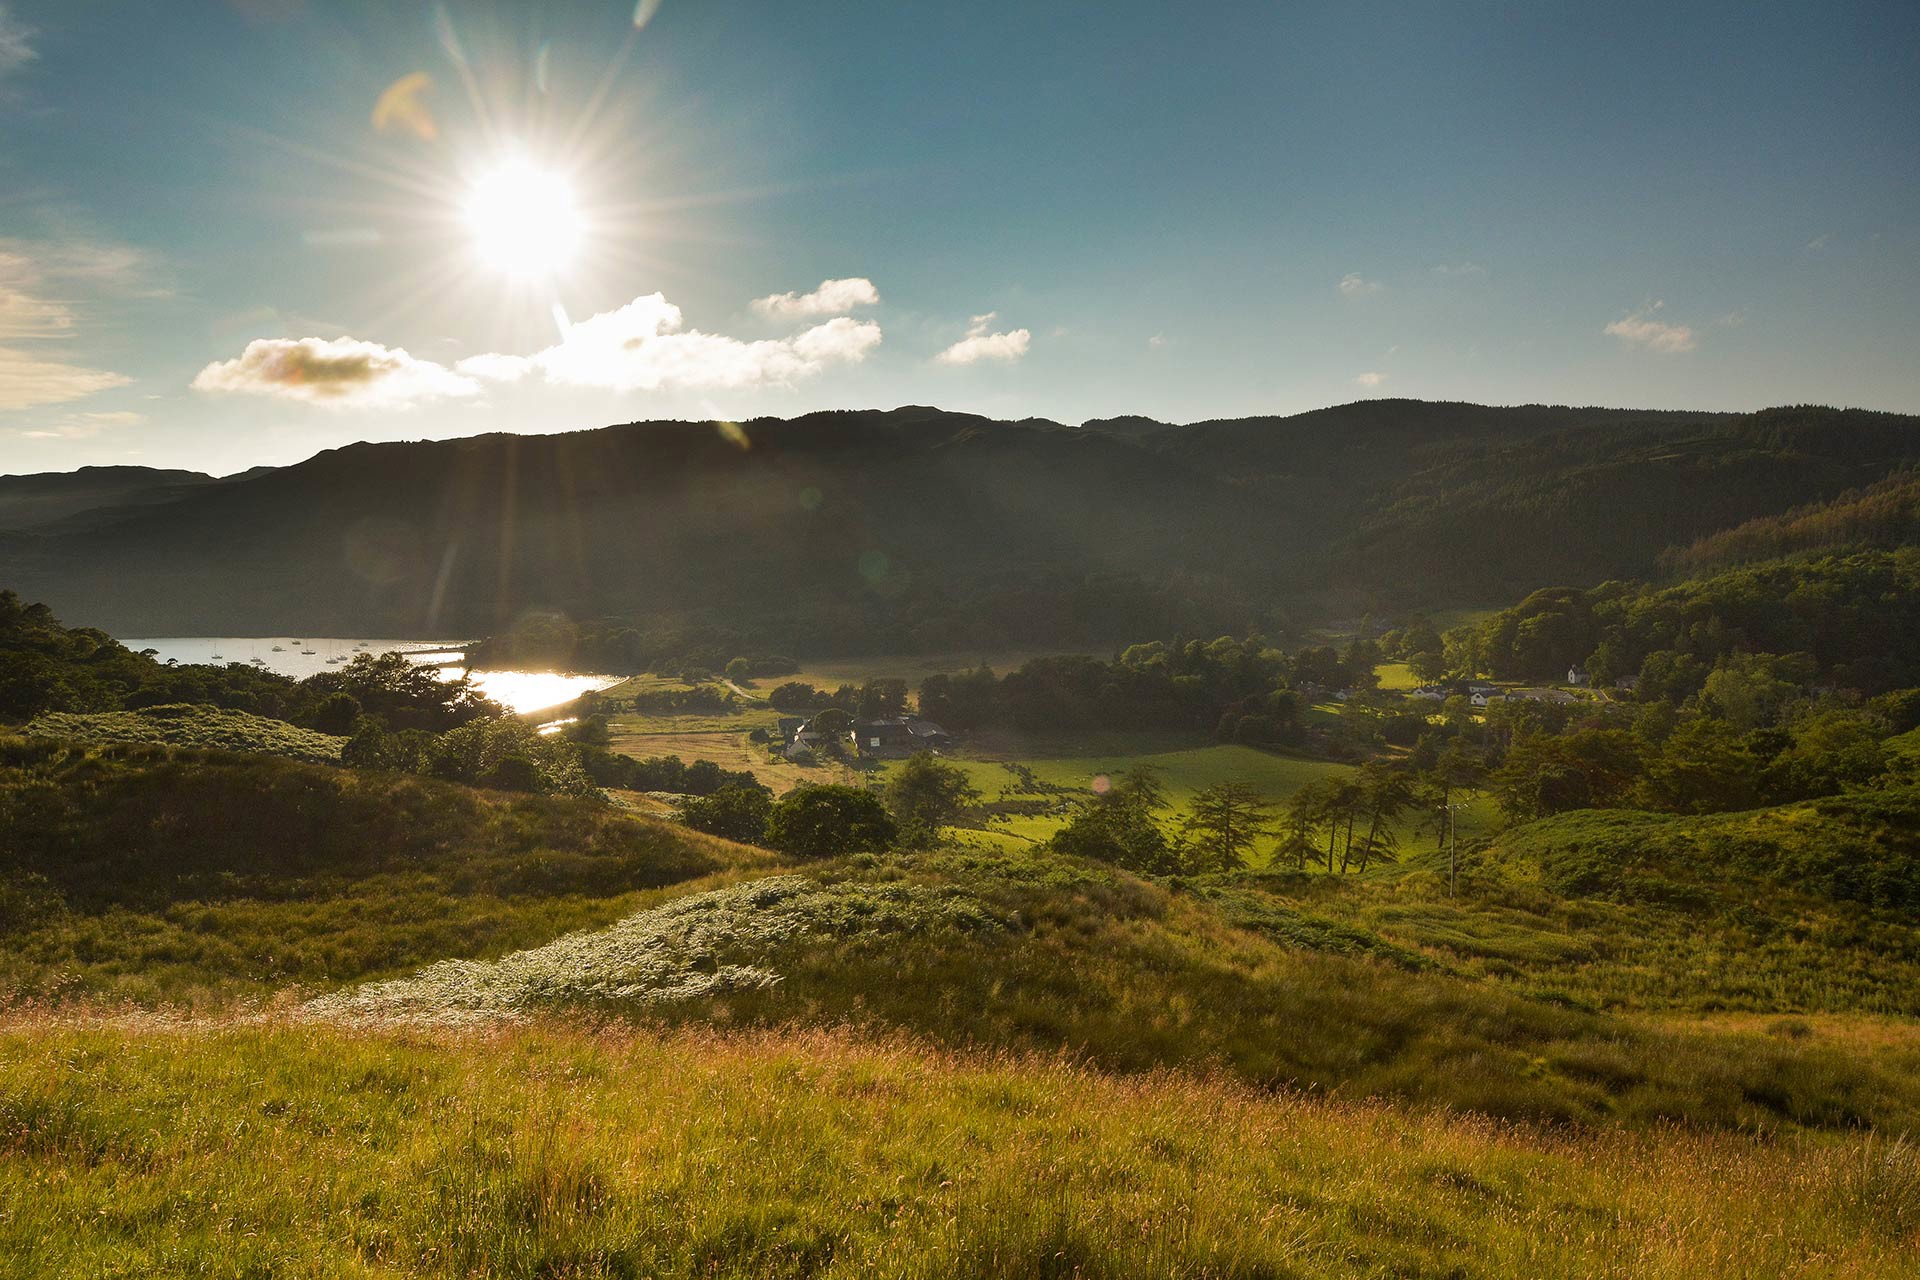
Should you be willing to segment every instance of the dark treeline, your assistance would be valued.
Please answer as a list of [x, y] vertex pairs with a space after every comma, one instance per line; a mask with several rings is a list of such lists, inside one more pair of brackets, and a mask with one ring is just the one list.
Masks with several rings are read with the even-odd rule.
[[917, 691], [919, 712], [953, 731], [1001, 727], [1031, 734], [1101, 730], [1194, 731], [1249, 745], [1301, 747], [1317, 740], [1300, 718], [1304, 705], [1332, 690], [1371, 687], [1379, 654], [1375, 644], [1361, 639], [1345, 647], [1310, 646], [1287, 653], [1255, 635], [1242, 638], [1223, 636], [1210, 641], [1156, 641], [1130, 646], [1109, 661], [1084, 655], [1037, 658], [999, 677], [989, 668], [926, 677]]
[[1920, 684], [1920, 548], [1779, 561], [1730, 569], [1710, 577], [1664, 588], [1614, 582], [1588, 590], [1559, 588], [1540, 591], [1476, 626], [1456, 630], [1447, 637], [1444, 665], [1460, 675], [1488, 674], [1501, 679], [1552, 679], [1582, 665], [1601, 686], [1637, 678], [1642, 697], [1679, 701], [1701, 691], [1717, 669], [1761, 665], [1806, 682], [1876, 693]]
[[675, 614], [666, 618], [603, 617], [577, 620], [544, 610], [521, 616], [510, 627], [467, 650], [474, 667], [554, 666], [563, 669], [631, 674], [646, 672], [691, 679], [723, 674], [737, 680], [777, 677], [800, 669], [797, 660], [768, 649], [775, 644], [810, 655], [849, 656], [1085, 644], [1105, 646], [1118, 637], [1171, 632], [1184, 626], [1210, 630], [1231, 630], [1260, 612], [1249, 595], [1221, 579], [1178, 573], [1159, 580], [1135, 573], [1103, 571], [1087, 575], [1045, 570], [995, 575], [991, 581], [924, 571], [916, 576], [902, 573], [897, 586], [861, 582], [858, 590], [825, 589], [808, 596], [777, 589], [733, 622]]

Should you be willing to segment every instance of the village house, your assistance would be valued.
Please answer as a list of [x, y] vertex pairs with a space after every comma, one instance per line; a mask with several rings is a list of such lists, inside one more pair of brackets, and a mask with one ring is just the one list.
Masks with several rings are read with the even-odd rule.
[[1567, 672], [1566, 684], [1576, 687], [1586, 687], [1590, 682], [1590, 675], [1587, 670], [1576, 663], [1570, 666]]

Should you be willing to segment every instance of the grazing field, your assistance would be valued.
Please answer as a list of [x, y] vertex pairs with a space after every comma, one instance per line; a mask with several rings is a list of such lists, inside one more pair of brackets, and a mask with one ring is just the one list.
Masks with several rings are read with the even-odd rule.
[[633, 730], [616, 721], [610, 740], [611, 749], [639, 759], [675, 755], [687, 761], [708, 760], [728, 770], [750, 770], [762, 784], [779, 794], [804, 783], [857, 783], [864, 774], [847, 764], [823, 758], [807, 765], [772, 756], [768, 744], [751, 742], [747, 731], [694, 730], [650, 732]]
[[1375, 669], [1379, 688], [1388, 691], [1404, 691], [1419, 687], [1422, 682], [1403, 661], [1379, 664]]
[[1109, 1076], [1054, 1059], [960, 1053], [828, 1033], [658, 1033], [539, 1025], [461, 1034], [267, 1025], [67, 1024], [25, 1016], [0, 1031], [0, 1276], [209, 1275], [689, 1277], [1439, 1277], [1697, 1280], [1798, 1276], [1909, 1277], [1920, 1264], [1920, 1158], [1909, 1143], [1862, 1135], [1549, 1130], [1411, 1107], [1261, 1092], [1213, 1075]]
[[[1056, 739], [991, 737], [963, 745], [949, 761], [965, 770], [989, 810], [996, 804], [1018, 811], [992, 815], [982, 831], [960, 831], [957, 838], [987, 847], [1010, 847], [1043, 842], [1064, 823], [1074, 805], [1094, 798], [1096, 779], [1114, 779], [1132, 768], [1152, 768], [1165, 788], [1171, 808], [1162, 817], [1176, 827], [1187, 816], [1195, 793], [1224, 781], [1247, 782], [1277, 807], [1283, 805], [1301, 786], [1353, 773], [1352, 766], [1282, 755], [1236, 745], [1208, 744], [1192, 736], [1110, 734]], [[1493, 829], [1495, 814], [1491, 800], [1471, 796], [1456, 817], [1458, 838], [1468, 841]], [[1417, 814], [1408, 813], [1398, 826], [1403, 855], [1412, 856], [1437, 845], [1437, 833]], [[1268, 839], [1256, 851], [1256, 865], [1263, 865], [1277, 839]], [[876, 773], [883, 782], [887, 771], [884, 764]]]

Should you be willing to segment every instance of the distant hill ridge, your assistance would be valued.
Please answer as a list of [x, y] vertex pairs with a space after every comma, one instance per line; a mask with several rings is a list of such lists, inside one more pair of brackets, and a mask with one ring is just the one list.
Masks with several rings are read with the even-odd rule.
[[929, 650], [993, 644], [1076, 644], [1261, 625], [1314, 613], [1507, 601], [1537, 586], [1654, 574], [1666, 549], [1870, 485], [1920, 461], [1920, 418], [1806, 406], [1742, 414], [1373, 400], [1295, 415], [1164, 425], [1142, 418], [1007, 422], [920, 405], [748, 421], [736, 435], [705, 422], [641, 422], [571, 433], [342, 446], [292, 466], [231, 479], [133, 469], [108, 503], [57, 510], [51, 495], [85, 476], [10, 478], [0, 490], [43, 514], [1, 523], [0, 581], [123, 634], [338, 629], [375, 634], [496, 631], [543, 610], [577, 620], [619, 618], [646, 632], [725, 635], [799, 652]]
[[214, 477], [199, 472], [132, 466], [88, 466], [74, 471], [0, 476], [0, 530], [24, 530], [57, 524], [88, 512], [171, 501], [191, 488], [217, 482]]

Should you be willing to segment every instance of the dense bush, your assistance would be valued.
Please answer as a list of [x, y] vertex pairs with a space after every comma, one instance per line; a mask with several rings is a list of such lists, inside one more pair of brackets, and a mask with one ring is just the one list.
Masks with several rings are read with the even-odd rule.
[[767, 818], [766, 839], [771, 848], [799, 857], [822, 858], [865, 852], [880, 852], [890, 847], [898, 837], [897, 826], [880, 797], [861, 788], [830, 784], [801, 786], [789, 792], [772, 806]]
[[772, 801], [770, 793], [764, 787], [729, 784], [705, 796], [688, 797], [679, 804], [678, 815], [681, 821], [697, 830], [743, 843], [765, 844]]

